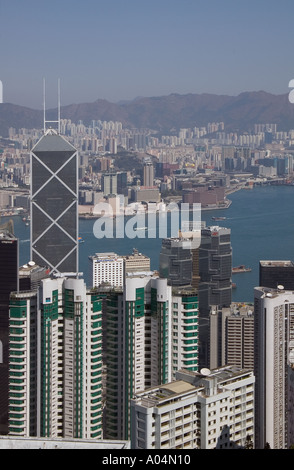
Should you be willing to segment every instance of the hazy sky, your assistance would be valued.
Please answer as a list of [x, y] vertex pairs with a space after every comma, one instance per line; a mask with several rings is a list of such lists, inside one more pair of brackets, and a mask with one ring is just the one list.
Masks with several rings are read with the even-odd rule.
[[43, 100], [43, 76], [46, 80], [47, 107], [55, 107], [57, 103], [57, 81], [61, 79], [61, 104], [92, 102], [99, 98], [114, 102], [132, 99], [138, 96], [158, 96], [173, 93], [210, 93], [236, 95], [242, 92], [263, 90], [276, 94], [288, 93], [289, 80], [294, 78], [294, 0], [97, 0], [0, 0], [0, 79], [3, 83], [3, 101], [41, 109]]

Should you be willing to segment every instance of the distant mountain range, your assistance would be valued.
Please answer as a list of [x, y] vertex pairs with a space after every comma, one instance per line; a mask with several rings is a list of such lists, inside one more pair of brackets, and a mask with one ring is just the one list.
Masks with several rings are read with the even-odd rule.
[[[168, 134], [181, 128], [189, 128], [205, 126], [209, 122], [225, 122], [225, 131], [253, 131], [255, 123], [276, 123], [279, 130], [285, 130], [294, 129], [294, 104], [289, 103], [288, 94], [275, 95], [262, 91], [256, 92], [245, 92], [235, 96], [208, 94], [172, 94], [167, 96], [151, 97], [139, 97], [132, 101], [115, 103], [100, 99], [92, 103], [72, 104], [61, 108], [61, 118], [70, 119], [76, 123], [81, 119], [86, 126], [93, 120], [120, 121], [125, 127], [138, 128], [148, 128], [163, 134]], [[3, 102], [0, 106], [0, 135], [7, 138], [9, 127], [20, 128], [43, 128], [43, 111]], [[46, 119], [56, 120], [57, 110], [46, 110]]]

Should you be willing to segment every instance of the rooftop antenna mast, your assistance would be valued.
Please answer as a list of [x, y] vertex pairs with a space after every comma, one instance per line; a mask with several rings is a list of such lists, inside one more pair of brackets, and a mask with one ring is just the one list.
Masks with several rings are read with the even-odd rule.
[[53, 121], [46, 120], [46, 95], [45, 82], [45, 78], [43, 78], [43, 103], [44, 123], [44, 134], [46, 131], [46, 124], [49, 123], [57, 123], [58, 125], [58, 134], [60, 134], [60, 79], [58, 79], [58, 119]]

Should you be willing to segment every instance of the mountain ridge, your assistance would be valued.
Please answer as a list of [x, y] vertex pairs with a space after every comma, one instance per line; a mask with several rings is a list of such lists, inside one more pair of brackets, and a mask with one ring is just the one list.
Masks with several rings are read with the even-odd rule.
[[[117, 103], [113, 103], [104, 99], [98, 99], [90, 103], [71, 104], [61, 107], [61, 119], [70, 119], [76, 123], [81, 119], [88, 126], [92, 120], [121, 121], [125, 127], [142, 129], [147, 128], [162, 134], [168, 133], [173, 129], [200, 127], [204, 126], [209, 122], [225, 122], [225, 131], [238, 131], [249, 132], [254, 130], [254, 123], [276, 123], [279, 130], [285, 131], [294, 128], [294, 106], [289, 102], [288, 94], [275, 95], [261, 90], [259, 91], [245, 91], [235, 96], [208, 93], [196, 94], [190, 93], [184, 94], [172, 93], [168, 95], [149, 97], [138, 97], [131, 101], [121, 101]], [[9, 103], [0, 103], [0, 135], [7, 138], [9, 127], [33, 129], [43, 128], [43, 111]], [[46, 119], [55, 121], [57, 114], [57, 109], [47, 109], [46, 114]]]

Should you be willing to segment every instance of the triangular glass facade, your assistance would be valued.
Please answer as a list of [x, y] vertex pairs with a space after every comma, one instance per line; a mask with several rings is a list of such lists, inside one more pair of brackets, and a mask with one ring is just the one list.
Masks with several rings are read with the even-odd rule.
[[31, 259], [40, 265], [49, 267], [51, 273], [78, 272], [78, 217], [77, 150], [55, 131], [49, 130], [40, 140], [31, 151]]

